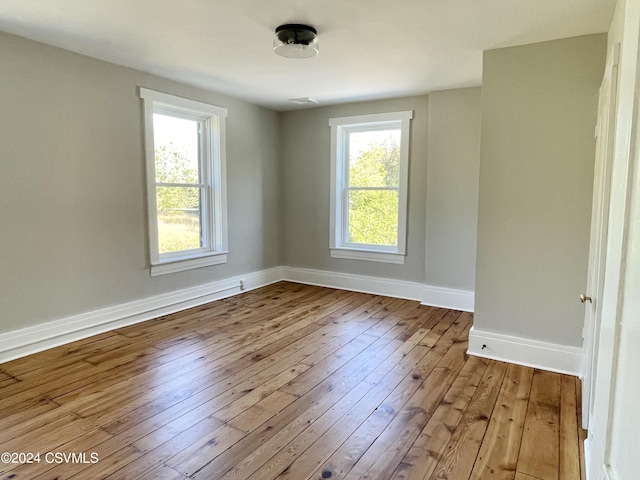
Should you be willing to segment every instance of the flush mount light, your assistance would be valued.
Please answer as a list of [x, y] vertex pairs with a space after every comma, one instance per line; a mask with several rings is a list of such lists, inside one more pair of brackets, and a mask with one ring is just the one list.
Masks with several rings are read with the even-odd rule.
[[291, 58], [309, 58], [318, 55], [318, 46], [317, 33], [316, 29], [310, 26], [301, 24], [285, 24], [279, 26], [275, 29], [274, 48], [275, 53], [284, 57]]

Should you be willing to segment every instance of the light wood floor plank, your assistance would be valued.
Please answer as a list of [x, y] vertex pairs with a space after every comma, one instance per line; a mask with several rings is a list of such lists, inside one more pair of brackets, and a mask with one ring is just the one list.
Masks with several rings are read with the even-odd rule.
[[438, 367], [434, 368], [417, 390], [368, 449], [345, 478], [390, 478], [409, 449], [431, 417], [438, 405], [455, 380], [464, 363], [464, 352], [467, 344], [459, 343], [453, 345], [447, 353], [452, 356], [445, 355]]
[[516, 472], [514, 479], [515, 480], [542, 480], [537, 477], [532, 476], [528, 475], [518, 472]]
[[0, 451], [97, 453], [98, 463], [66, 463], [0, 464], [0, 480], [125, 479], [193, 480], [342, 479], [559, 480], [584, 480], [581, 445], [579, 380], [570, 377], [468, 356], [465, 348], [473, 314], [426, 306], [414, 301], [284, 282], [99, 335], [0, 365]]
[[560, 441], [559, 478], [563, 480], [580, 480], [581, 475], [579, 458], [578, 429], [576, 386], [575, 379], [567, 377], [561, 377], [560, 425]]
[[439, 478], [469, 478], [472, 471], [479, 451], [503, 381], [507, 365], [501, 362], [492, 362], [486, 370], [467, 409], [453, 434], [451, 439], [431, 477], [432, 480]]
[[560, 456], [560, 409], [561, 391], [560, 387], [562, 376], [559, 374], [536, 370], [533, 377], [530, 397], [517, 467], [518, 472], [545, 480], [558, 480]]
[[[287, 356], [282, 360], [275, 363], [272, 362], [273, 358], [269, 357], [260, 360], [249, 367], [247, 371], [251, 370], [250, 374], [252, 374], [246, 382], [251, 382], [258, 378], [255, 373], [259, 371], [259, 364], [266, 364], [270, 366], [264, 372], [272, 371], [277, 374], [284, 369], [289, 368], [297, 362], [302, 361], [306, 356], [305, 352], [306, 348], [296, 350], [294, 355]], [[194, 395], [188, 399], [179, 403], [183, 404], [181, 410], [188, 408], [189, 404], [196, 405], [210, 398], [212, 392], [214, 397], [223, 394], [224, 390], [221, 390], [216, 384]], [[124, 428], [131, 427], [132, 423], [148, 417], [147, 413], [143, 411], [138, 411], [135, 415], [127, 416], [116, 421], [117, 425], [111, 424], [105, 426], [109, 431], [113, 432], [120, 431]], [[243, 388], [229, 380], [233, 377], [228, 377], [225, 383], [225, 387], [232, 388], [232, 387]], [[345, 338], [339, 337], [333, 344], [336, 348], [340, 345], [346, 343]], [[279, 357], [285, 354], [286, 348], [276, 353], [272, 357]], [[332, 344], [327, 344], [320, 350], [332, 351], [325, 349]], [[319, 347], [310, 345], [310, 351]], [[245, 372], [240, 379], [247, 377]]]
[[406, 480], [428, 478], [435, 469], [459, 422], [474, 394], [487, 367], [488, 361], [477, 357], [470, 357], [466, 362], [462, 370], [429, 421], [398, 466], [392, 476], [394, 480]]
[[[465, 346], [463, 342], [455, 343], [456, 339], [469, 327], [468, 321], [451, 324], [444, 334], [432, 349], [419, 345], [412, 349], [420, 354], [418, 362], [411, 361], [409, 356], [404, 357], [400, 364], [381, 379], [376, 379], [374, 383], [383, 382], [388, 378], [403, 378], [398, 385], [385, 400], [331, 456], [328, 460], [315, 471], [314, 476], [330, 475], [330, 478], [343, 478], [350, 474], [355, 465], [360, 462], [357, 472], [364, 474], [371, 464], [377, 460], [376, 452], [386, 446], [379, 442], [365, 460], [361, 461], [361, 457], [369, 452], [371, 446], [392, 421], [396, 415], [422, 385], [425, 380], [446, 354], [451, 351], [450, 356], [457, 359], [461, 356]], [[458, 352], [450, 350], [455, 345], [459, 348]], [[454, 317], [458, 319], [459, 314]]]
[[[372, 388], [371, 384], [362, 381], [393, 349], [398, 347], [398, 343], [390, 342], [384, 348], [371, 357], [365, 356], [358, 356], [306, 394], [290, 408], [286, 415], [299, 415], [287, 425], [282, 425], [282, 422], [270, 423], [267, 428], [272, 433], [277, 430], [276, 434], [268, 437], [263, 433], [254, 432], [254, 436], [262, 436], [266, 438], [258, 447], [250, 435], [226, 452], [200, 472], [201, 478], [206, 478], [214, 472], [228, 470], [244, 457], [248, 458], [233, 469], [233, 476], [249, 475], [299, 434], [311, 428], [316, 429], [319, 425], [318, 421], [326, 422], [343, 408], [347, 408], [360, 399], [366, 392]], [[310, 402], [319, 392], [327, 390], [329, 394], [316, 403]], [[252, 452], [248, 457], [247, 452]]]
[[471, 476], [472, 480], [513, 480], [516, 470], [531, 386], [533, 375], [533, 369], [516, 365], [509, 365], [502, 386], [490, 423]]

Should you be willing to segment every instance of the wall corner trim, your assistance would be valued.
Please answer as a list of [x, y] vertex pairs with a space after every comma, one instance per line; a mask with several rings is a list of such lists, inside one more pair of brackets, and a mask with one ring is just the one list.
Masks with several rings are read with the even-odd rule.
[[581, 376], [581, 365], [583, 352], [582, 348], [551, 343], [525, 338], [479, 330], [473, 326], [469, 333], [469, 345], [467, 353], [475, 356], [512, 363], [569, 375]]

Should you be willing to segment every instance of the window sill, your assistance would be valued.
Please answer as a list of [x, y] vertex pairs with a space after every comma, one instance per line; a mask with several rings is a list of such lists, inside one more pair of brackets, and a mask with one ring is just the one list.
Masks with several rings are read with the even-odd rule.
[[211, 253], [201, 256], [182, 259], [178, 259], [167, 261], [153, 265], [151, 267], [150, 273], [152, 277], [199, 268], [222, 264], [227, 262], [227, 252], [221, 253]]
[[344, 249], [338, 249], [334, 248], [329, 250], [332, 258], [361, 260], [397, 264], [405, 264], [405, 254], [371, 251]]

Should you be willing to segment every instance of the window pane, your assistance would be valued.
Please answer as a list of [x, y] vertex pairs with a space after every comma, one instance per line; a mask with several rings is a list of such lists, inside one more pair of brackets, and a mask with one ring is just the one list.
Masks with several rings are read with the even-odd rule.
[[199, 152], [198, 121], [190, 120], [159, 114], [153, 114], [154, 130], [156, 183], [199, 183]]
[[349, 190], [349, 237], [348, 242], [355, 243], [388, 246], [397, 246], [398, 204], [398, 192], [394, 190]]
[[184, 187], [157, 187], [158, 229], [159, 254], [202, 248], [200, 196], [200, 188]]
[[401, 129], [388, 129], [388, 130], [349, 132], [349, 186], [356, 187], [395, 187], [399, 186], [400, 141]]

